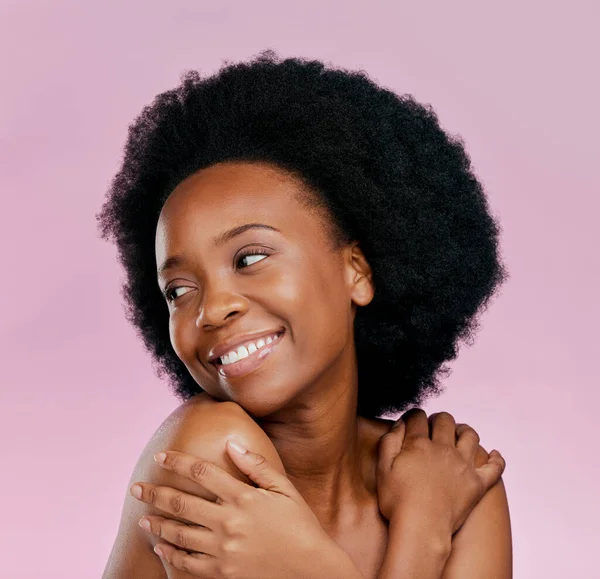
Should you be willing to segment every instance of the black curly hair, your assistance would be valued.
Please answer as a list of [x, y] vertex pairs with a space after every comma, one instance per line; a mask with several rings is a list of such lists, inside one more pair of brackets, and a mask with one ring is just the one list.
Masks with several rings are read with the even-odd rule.
[[461, 138], [444, 133], [432, 108], [416, 102], [411, 95], [398, 95], [375, 84], [365, 72], [335, 68], [320, 61], [297, 58], [280, 59], [272, 50], [265, 50], [246, 63], [225, 63], [217, 74], [203, 79], [196, 70], [183, 73], [181, 86], [158, 95], [130, 125], [123, 161], [97, 217], [102, 237], [115, 242], [127, 276], [122, 291], [127, 307], [127, 319], [134, 325], [153, 358], [158, 376], [167, 377], [175, 395], [183, 401], [203, 391], [177, 356], [169, 340], [169, 311], [157, 284], [154, 245], [155, 230], [162, 205], [176, 185], [200, 169], [225, 161], [267, 162], [300, 177], [314, 194], [314, 203], [328, 208], [336, 244], [357, 240], [374, 273], [375, 296], [370, 304], [356, 311], [355, 332], [359, 382], [357, 414], [370, 418], [399, 412], [441, 392], [440, 379], [451, 372], [443, 363], [456, 358], [459, 340], [471, 344], [478, 325], [477, 313], [486, 309], [490, 299], [508, 276], [498, 254], [499, 226], [490, 213], [482, 185], [475, 176]]

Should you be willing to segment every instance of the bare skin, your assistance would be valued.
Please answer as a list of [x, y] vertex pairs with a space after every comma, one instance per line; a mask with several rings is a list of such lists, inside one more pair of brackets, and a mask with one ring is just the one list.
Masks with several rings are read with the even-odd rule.
[[[226, 438], [233, 434], [248, 448], [264, 456], [282, 475], [287, 473], [273, 444], [247, 413], [237, 404], [221, 403], [201, 393], [181, 406], [162, 424], [146, 447], [130, 480], [130, 486], [135, 482], [143, 481], [179, 489], [191, 494], [215, 501], [215, 496], [198, 485], [178, 475], [163, 470], [154, 463], [152, 455], [166, 449], [185, 452], [213, 463], [243, 482], [251, 483], [233, 464], [224, 450]], [[183, 522], [187, 520], [166, 513], [152, 505], [139, 502], [130, 495], [126, 497], [121, 527], [103, 579], [128, 579], [135, 576], [133, 570], [149, 579], [190, 579], [197, 576], [177, 569], [155, 555], [151, 548], [165, 541], [139, 528], [138, 521], [143, 516], [165, 516]], [[376, 578], [386, 548], [388, 521], [379, 513], [376, 494], [369, 494], [363, 502], [348, 505], [337, 528], [328, 527], [319, 520], [329, 536], [348, 553], [365, 578]], [[372, 448], [369, 463], [374, 477], [377, 460], [377, 448]], [[370, 437], [377, 429], [369, 430], [365, 437]]]
[[[406, 533], [400, 532], [400, 551], [386, 567], [385, 573], [381, 568], [382, 558], [389, 562], [389, 550], [397, 547], [398, 535], [390, 543], [388, 521], [369, 505], [364, 508], [362, 520], [355, 521], [330, 536], [352, 560], [361, 577], [401, 579], [407, 577], [454, 579], [511, 578], [510, 531], [503, 487], [500, 480], [475, 507], [458, 533], [452, 539], [452, 552], [438, 551], [436, 544], [441, 537], [443, 546], [451, 537], [439, 534], [448, 527], [437, 514], [427, 523], [428, 505], [410, 501], [406, 518], [395, 519], [407, 522]], [[202, 393], [182, 405], [165, 420], [148, 443], [131, 478], [129, 485], [142, 482], [147, 491], [150, 487], [175, 489], [212, 501], [217, 497], [196, 482], [158, 467], [151, 457], [160, 450], [175, 450], [211, 463], [244, 483], [251, 482], [235, 465], [224, 450], [224, 440], [232, 435], [246, 447], [257, 450], [275, 470], [285, 475], [285, 470], [273, 445], [265, 434], [240, 406], [234, 403], [217, 401]], [[155, 506], [146, 496], [142, 502], [128, 494], [125, 501], [121, 526], [102, 579], [128, 579], [139, 576], [149, 579], [187, 579], [206, 575], [184, 571], [181, 563], [172, 552], [160, 560], [151, 549], [158, 544], [164, 547], [166, 541], [181, 548], [188, 544], [177, 535], [169, 535], [168, 520], [202, 524], [202, 519], [193, 517], [181, 518], [163, 504]], [[323, 573], [324, 562], [323, 558], [311, 557], [315, 567], [313, 577], [354, 577], [352, 568], [344, 569], [345, 562], [336, 558], [331, 567], [342, 574]], [[142, 516], [151, 521], [153, 534], [143, 531], [137, 524]], [[477, 467], [487, 463], [487, 453], [479, 446], [475, 461]], [[409, 564], [410, 569], [418, 568], [418, 573], [403, 574], [408, 559], [418, 558], [417, 565]], [[428, 565], [422, 570], [420, 560], [426, 561]], [[418, 485], [428, 484], [424, 478]], [[469, 427], [460, 424], [458, 430]], [[285, 555], [289, 559], [291, 553], [289, 549]]]
[[[374, 470], [368, 448], [377, 436], [377, 422], [362, 421], [356, 416], [358, 385], [353, 326], [356, 308], [367, 305], [375, 295], [370, 268], [357, 243], [335, 252], [326, 250], [330, 244], [324, 217], [300, 204], [301, 184], [283, 172], [266, 165], [242, 163], [223, 163], [204, 169], [180, 184], [166, 201], [158, 223], [156, 239], [157, 268], [171, 256], [182, 255], [182, 263], [158, 275], [161, 290], [177, 288], [177, 299], [169, 304], [171, 339], [174, 349], [198, 383], [213, 399], [235, 401], [251, 415], [273, 443], [291, 480], [328, 530], [334, 532], [343, 522], [356, 516], [355, 506], [375, 502]], [[234, 336], [282, 328], [286, 330], [276, 350], [253, 373], [233, 378], [223, 376], [207, 360], [212, 348]], [[217, 249], [211, 239], [231, 228], [249, 223], [267, 224], [281, 232], [252, 228]], [[233, 269], [237, 254], [246, 247], [269, 254], [241, 268]]]
[[[266, 457], [275, 466], [279, 465], [310, 507], [329, 536], [349, 554], [366, 578], [376, 578], [388, 541], [388, 523], [378, 508], [376, 472], [378, 439], [389, 430], [391, 421], [357, 417], [358, 380], [353, 325], [356, 308], [370, 303], [375, 292], [369, 265], [357, 243], [331, 252], [325, 215], [299, 202], [303, 184], [270, 165], [243, 163], [214, 164], [183, 181], [165, 202], [157, 227], [156, 248], [159, 287], [176, 299], [169, 302], [171, 344], [179, 357], [205, 392], [183, 406], [155, 436], [140, 459], [131, 481], [147, 481], [174, 487], [200, 495], [199, 489], [176, 475], [160, 472], [152, 464], [152, 453], [167, 449], [181, 450], [217, 464], [241, 480], [245, 480], [223, 453], [223, 443], [232, 428], [247, 438], [248, 448]], [[273, 352], [252, 372], [239, 376], [226, 376], [208, 361], [217, 344], [250, 333], [286, 330]], [[121, 530], [103, 578], [126, 579], [128, 567], [139, 573], [141, 564], [136, 554], [158, 541], [131, 524], [144, 514], [164, 514], [127, 498]], [[278, 230], [252, 228], [216, 247], [212, 239], [227, 230], [252, 223], [263, 224]], [[151, 579], [166, 577], [154, 565], [159, 559], [147, 548], [144, 576]], [[235, 403], [236, 411], [227, 405], [221, 421], [208, 428], [207, 401], [212, 413], [224, 411], [221, 402]], [[167, 567], [169, 579], [194, 576]], [[253, 251], [239, 263], [241, 249]], [[502, 507], [505, 503], [504, 494], [494, 501]], [[469, 536], [481, 534], [481, 523]], [[169, 258], [173, 267], [161, 269]], [[488, 458], [482, 449], [480, 464]]]

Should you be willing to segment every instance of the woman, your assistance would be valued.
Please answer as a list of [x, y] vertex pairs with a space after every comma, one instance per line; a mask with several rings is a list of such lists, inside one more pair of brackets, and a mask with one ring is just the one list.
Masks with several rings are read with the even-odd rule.
[[[158, 430], [142, 454], [132, 477], [143, 489], [140, 501], [129, 494], [105, 578], [143, 577], [244, 576], [334, 576], [407, 576], [456, 578], [510, 577], [510, 531], [505, 492], [499, 477], [504, 463], [496, 452], [489, 460], [473, 430], [444, 413], [428, 420], [423, 410], [411, 410], [395, 431], [379, 415], [398, 412], [440, 392], [439, 378], [449, 371], [442, 365], [456, 356], [459, 341], [472, 338], [478, 314], [507, 276], [498, 256], [498, 229], [461, 143], [442, 132], [433, 110], [377, 86], [365, 74], [326, 68], [321, 62], [278, 58], [268, 50], [251, 62], [225, 66], [216, 76], [202, 80], [195, 71], [186, 74], [180, 87], [157, 96], [131, 127], [124, 160], [99, 217], [103, 237], [115, 240], [128, 277], [123, 290], [130, 316], [162, 375], [167, 377], [183, 403]], [[234, 557], [223, 545], [223, 536], [236, 534], [224, 521], [200, 526], [218, 506], [243, 502], [220, 497], [221, 488], [250, 497], [253, 482], [264, 489], [276, 484], [287, 500], [275, 515], [267, 507], [245, 515], [255, 531], [236, 543], [241, 552], [261, 533], [253, 558]], [[264, 476], [224, 444], [229, 437], [266, 459]], [[269, 548], [291, 529], [310, 540], [297, 542], [286, 534], [286, 553], [273, 562]], [[162, 450], [178, 451], [179, 468], [160, 467], [151, 457]], [[203, 459], [199, 484], [185, 477], [191, 455]], [[495, 480], [476, 467], [497, 465]], [[141, 515], [148, 515], [151, 532], [137, 526]], [[158, 543], [163, 548], [162, 560], [150, 549]], [[282, 512], [290, 517], [275, 531]], [[299, 543], [325, 547], [305, 551]], [[195, 516], [181, 501], [198, 509]]]

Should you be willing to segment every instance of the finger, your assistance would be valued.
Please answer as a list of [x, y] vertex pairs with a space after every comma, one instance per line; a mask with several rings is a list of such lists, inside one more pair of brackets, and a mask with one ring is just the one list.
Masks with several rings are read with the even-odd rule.
[[386, 473], [390, 471], [394, 460], [400, 452], [402, 448], [406, 429], [406, 425], [402, 419], [398, 419], [390, 428], [389, 431], [380, 437], [378, 444], [378, 468], [382, 473]]
[[239, 441], [235, 440], [227, 439], [226, 446], [229, 455], [237, 467], [260, 488], [292, 497], [297, 494], [297, 490], [287, 477], [272, 467], [264, 456], [250, 451], [241, 445]]
[[188, 572], [194, 576], [203, 577], [211, 577], [216, 576], [215, 569], [215, 557], [207, 554], [195, 552], [190, 554], [186, 552], [166, 543], [160, 543], [155, 546], [154, 550], [162, 559], [166, 561], [173, 567], [179, 570]]
[[139, 522], [139, 526], [148, 532], [165, 541], [182, 549], [214, 555], [215, 553], [215, 539], [214, 532], [204, 527], [196, 525], [190, 525], [159, 516], [143, 516]]
[[489, 460], [487, 464], [476, 469], [484, 486], [484, 492], [486, 492], [497, 483], [505, 469], [506, 463], [501, 454], [496, 450], [492, 450], [489, 454]]
[[456, 424], [453, 416], [447, 412], [440, 412], [431, 415], [428, 420], [428, 424], [430, 429], [430, 436], [432, 441], [438, 443], [454, 447], [455, 445], [455, 438]]
[[474, 463], [480, 442], [480, 438], [477, 432], [473, 428], [466, 424], [456, 424], [456, 447], [460, 452], [463, 457], [471, 463]]
[[[198, 524], [213, 529], [220, 519], [220, 505], [207, 500], [170, 487], [159, 486], [137, 481], [130, 489], [131, 494], [136, 498], [144, 503], [151, 504], [160, 510], [192, 523]], [[141, 487], [141, 493], [136, 492], [135, 487]]]
[[429, 427], [426, 412], [419, 408], [414, 408], [404, 413], [402, 418], [406, 425], [405, 438], [412, 438], [425, 437], [429, 440]]
[[235, 498], [251, 486], [237, 479], [227, 472], [214, 464], [187, 453], [176, 451], [164, 451], [155, 455], [156, 462], [167, 470], [174, 472], [196, 483], [216, 495], [220, 501], [232, 502]]

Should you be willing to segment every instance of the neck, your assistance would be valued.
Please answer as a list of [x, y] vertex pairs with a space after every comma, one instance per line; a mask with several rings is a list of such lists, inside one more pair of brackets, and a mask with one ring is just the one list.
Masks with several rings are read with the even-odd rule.
[[276, 413], [257, 420], [278, 451], [288, 477], [326, 528], [334, 529], [356, 515], [357, 510], [376, 495], [374, 473], [363, 434], [362, 419], [357, 416], [357, 401], [358, 387], [355, 365], [349, 365], [353, 370], [345, 375], [338, 375], [333, 384], [331, 375], [318, 381], [325, 386], [312, 388], [304, 392], [302, 397]]

